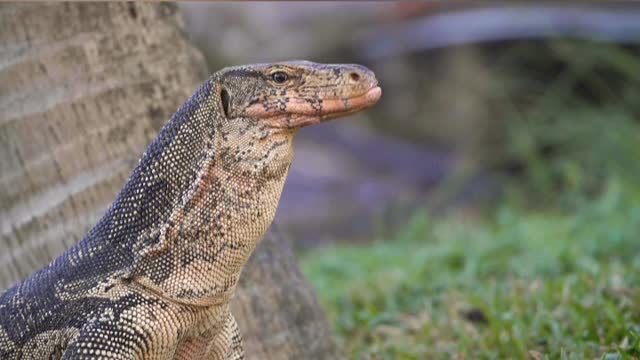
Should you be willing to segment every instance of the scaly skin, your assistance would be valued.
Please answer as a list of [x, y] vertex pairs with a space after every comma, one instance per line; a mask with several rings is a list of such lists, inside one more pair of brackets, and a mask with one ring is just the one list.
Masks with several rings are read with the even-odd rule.
[[85, 238], [47, 266], [5, 292], [0, 298], [0, 359], [244, 359], [241, 340], [236, 322], [229, 310], [229, 302], [237, 285], [241, 270], [272, 221], [293, 156], [293, 138], [299, 128], [356, 112], [375, 104], [382, 94], [372, 71], [358, 65], [328, 65], [298, 61], [227, 68], [214, 74], [176, 113], [145, 152], [139, 164], [110, 208]]

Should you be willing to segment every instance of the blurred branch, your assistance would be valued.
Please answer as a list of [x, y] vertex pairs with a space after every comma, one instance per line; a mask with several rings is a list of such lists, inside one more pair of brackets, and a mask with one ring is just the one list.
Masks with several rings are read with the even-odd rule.
[[507, 40], [564, 37], [596, 39], [620, 43], [640, 43], [640, 7], [634, 6], [573, 6], [563, 5], [523, 6], [499, 6], [453, 11], [431, 15], [415, 20], [392, 24], [363, 32], [355, 41], [355, 45], [364, 56], [371, 59], [379, 59], [413, 52], [464, 44], [503, 41]]

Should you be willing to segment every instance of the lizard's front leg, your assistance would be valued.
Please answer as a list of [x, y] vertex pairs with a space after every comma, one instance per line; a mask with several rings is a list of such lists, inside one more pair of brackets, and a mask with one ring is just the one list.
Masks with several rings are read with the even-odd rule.
[[153, 295], [135, 291], [123, 290], [114, 300], [103, 304], [93, 312], [81, 329], [79, 334], [64, 353], [63, 359], [111, 359], [125, 360], [142, 359], [165, 360], [173, 359], [178, 345], [187, 332], [190, 325], [197, 321], [199, 317], [198, 312], [190, 308], [171, 303]]
[[216, 360], [245, 360], [242, 340], [237, 323], [235, 319], [228, 309], [228, 306], [224, 306], [221, 313], [221, 320], [211, 321], [213, 319], [207, 319], [200, 325], [207, 329], [195, 336], [189, 337], [180, 345], [176, 353], [175, 360], [182, 360], [203, 359]]
[[231, 342], [229, 350], [227, 353], [226, 360], [244, 360], [244, 353], [242, 337], [241, 336], [238, 325], [232, 313], [229, 312], [228, 316], [223, 333], [226, 337], [230, 338]]

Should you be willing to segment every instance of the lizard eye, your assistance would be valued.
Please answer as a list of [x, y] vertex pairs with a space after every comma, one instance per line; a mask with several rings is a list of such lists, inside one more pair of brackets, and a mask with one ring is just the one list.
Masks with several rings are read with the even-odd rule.
[[272, 80], [276, 82], [277, 83], [283, 83], [288, 80], [289, 77], [287, 73], [280, 71], [276, 71], [278, 72], [274, 72], [271, 76]]

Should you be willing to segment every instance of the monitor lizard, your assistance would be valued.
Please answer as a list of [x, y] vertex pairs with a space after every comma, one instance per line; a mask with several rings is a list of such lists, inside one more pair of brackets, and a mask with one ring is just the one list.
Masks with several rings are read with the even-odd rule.
[[132, 174], [106, 213], [82, 240], [48, 265], [0, 295], [0, 359], [243, 359], [242, 339], [228, 306], [244, 265], [272, 222], [293, 156], [293, 139], [299, 128], [357, 112], [374, 105], [382, 95], [374, 73], [362, 66], [353, 64], [321, 64], [305, 61], [290, 61], [277, 63], [229, 67], [214, 73], [177, 111], [146, 150]]

